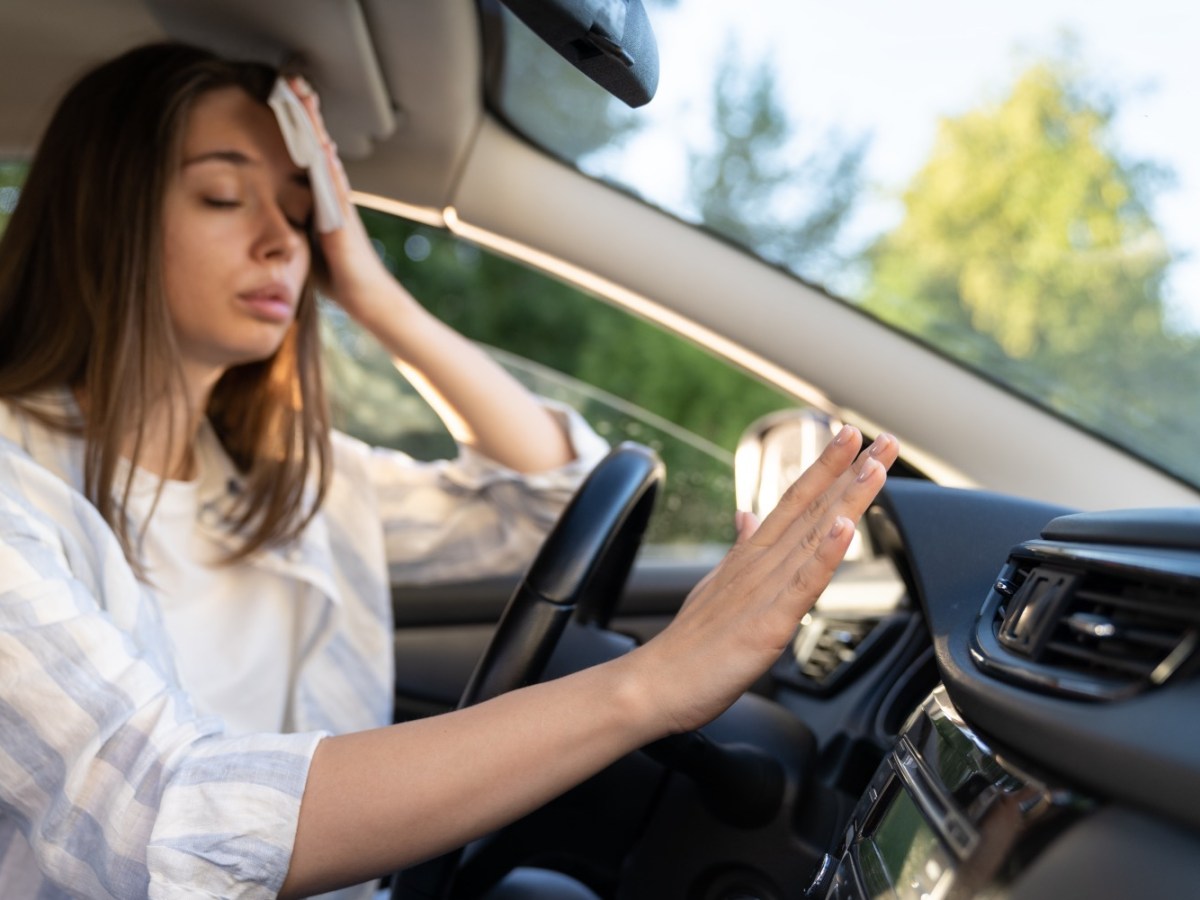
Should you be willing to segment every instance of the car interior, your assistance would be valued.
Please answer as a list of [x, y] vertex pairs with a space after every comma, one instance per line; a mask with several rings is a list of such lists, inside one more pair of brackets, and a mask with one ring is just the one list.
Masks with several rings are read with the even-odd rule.
[[[656, 46], [658, 4], [633, 0], [45, 0], [0, 3], [0, 161], [27, 160], [58, 95], [85, 68], [142, 42], [174, 38], [301, 71], [315, 87], [362, 209], [414, 223], [535, 270], [694, 343], [792, 399], [795, 408], [753, 422], [730, 458], [740, 506], [765, 512], [842, 421], [899, 437], [903, 454], [840, 572], [768, 675], [713, 724], [632, 755], [531, 815], [456, 853], [392, 876], [393, 898], [480, 897], [518, 866], [558, 870], [602, 897], [624, 900], [783, 900], [787, 898], [1114, 898], [1195, 896], [1200, 872], [1200, 488], [1191, 480], [1070, 419], [810, 282], [549, 152], [518, 129], [495, 99], [510, 60], [506, 32], [527, 27], [569, 65], [636, 115], [676, 73]], [[651, 558], [638, 546], [674, 473], [637, 440], [621, 444], [581, 489], [526, 575], [394, 591], [397, 721], [431, 714], [615, 656], [662, 629], [714, 556]]]

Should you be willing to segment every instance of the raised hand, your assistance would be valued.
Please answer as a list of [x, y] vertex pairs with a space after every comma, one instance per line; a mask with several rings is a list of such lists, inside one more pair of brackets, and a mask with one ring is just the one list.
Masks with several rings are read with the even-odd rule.
[[[319, 97], [304, 78], [292, 75], [288, 81], [313, 122], [321, 142], [343, 212], [344, 225], [336, 230], [317, 235], [327, 269], [327, 283], [321, 285], [322, 289], [337, 301], [353, 317], [367, 325], [382, 316], [394, 316], [404, 309], [397, 307], [397, 284], [380, 259], [353, 204], [350, 184], [342, 162], [321, 116]], [[403, 292], [404, 299], [411, 299]]]
[[790, 641], [798, 624], [824, 590], [844, 556], [854, 533], [854, 525], [884, 485], [887, 470], [897, 457], [898, 443], [888, 434], [879, 435], [867, 452], [859, 453], [863, 440], [857, 429], [847, 425], [825, 449], [819, 459], [788, 490], [771, 513], [757, 528], [752, 516], [743, 516], [738, 541], [719, 565], [693, 590], [671, 626], [636, 652], [650, 695], [672, 732], [695, 728], [719, 714], [774, 662]]

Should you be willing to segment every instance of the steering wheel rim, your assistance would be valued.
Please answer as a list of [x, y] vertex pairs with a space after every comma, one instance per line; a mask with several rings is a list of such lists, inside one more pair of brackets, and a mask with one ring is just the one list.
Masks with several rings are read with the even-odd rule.
[[[514, 591], [461, 696], [459, 709], [478, 703], [537, 680], [570, 620], [601, 627], [610, 620], [641, 543], [665, 469], [655, 451], [634, 442], [625, 442], [612, 449], [589, 474], [565, 508]], [[397, 873], [392, 886], [392, 900], [448, 897], [453, 889], [460, 851], [456, 850]]]
[[665, 469], [655, 451], [633, 441], [617, 445], [589, 474], [566, 507], [514, 591], [459, 700], [460, 709], [533, 682], [539, 677], [569, 620], [602, 627], [611, 619], [645, 532]]

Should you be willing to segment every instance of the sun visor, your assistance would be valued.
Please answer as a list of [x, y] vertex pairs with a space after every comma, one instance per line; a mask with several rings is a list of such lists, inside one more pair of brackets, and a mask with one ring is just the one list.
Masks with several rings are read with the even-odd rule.
[[330, 133], [344, 159], [359, 159], [368, 156], [374, 143], [386, 138], [396, 129], [396, 113], [358, 0], [149, 0], [147, 5], [166, 33], [175, 39], [196, 44], [232, 58], [252, 59], [300, 70], [322, 97], [322, 109]]

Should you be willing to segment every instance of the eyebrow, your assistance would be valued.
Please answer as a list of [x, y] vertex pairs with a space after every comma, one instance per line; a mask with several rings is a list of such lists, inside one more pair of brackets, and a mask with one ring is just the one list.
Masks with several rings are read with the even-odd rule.
[[[208, 162], [223, 162], [238, 166], [246, 166], [259, 164], [257, 160], [252, 159], [242, 152], [237, 150], [216, 150], [199, 154], [188, 158], [183, 161], [184, 168]], [[309, 187], [310, 181], [307, 170], [300, 169], [289, 176], [289, 180], [300, 186]]]

